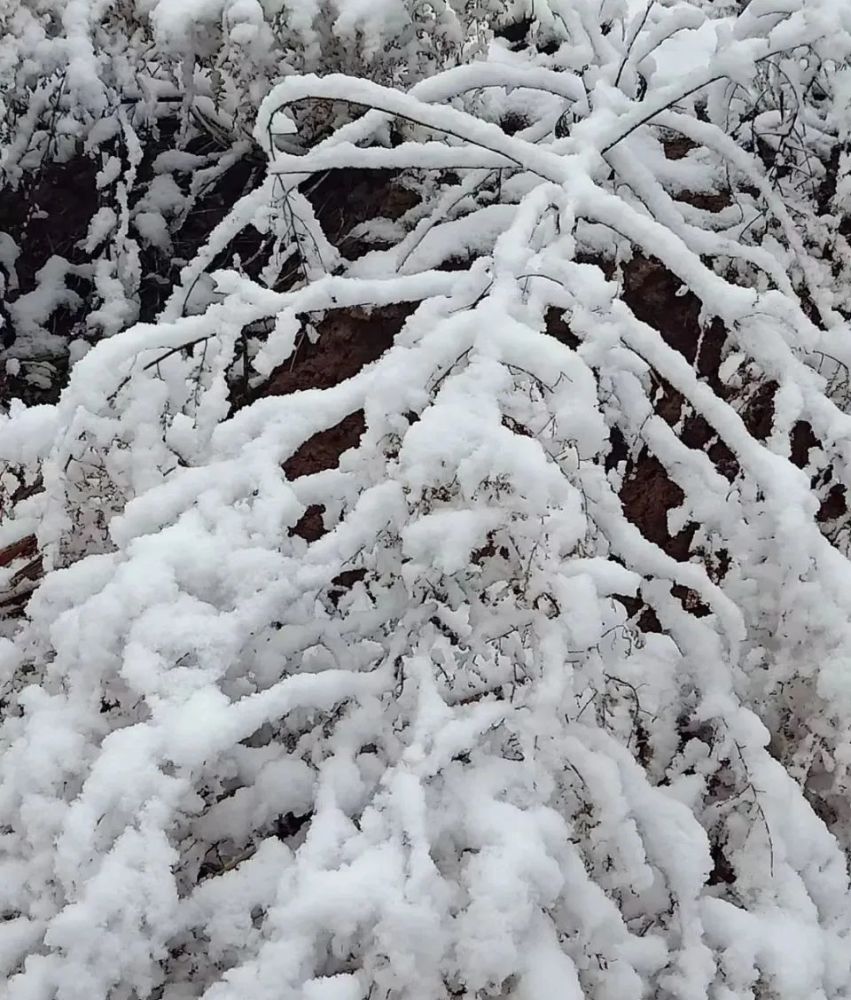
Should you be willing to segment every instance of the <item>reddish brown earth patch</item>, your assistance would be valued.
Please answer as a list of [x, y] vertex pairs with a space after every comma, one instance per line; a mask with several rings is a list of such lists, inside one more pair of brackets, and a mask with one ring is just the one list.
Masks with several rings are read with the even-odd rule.
[[[726, 340], [726, 331], [718, 319], [701, 326], [701, 302], [692, 292], [681, 293], [682, 285], [678, 278], [656, 260], [637, 255], [625, 266], [623, 276], [624, 300], [638, 319], [657, 329], [667, 344], [684, 356], [717, 394], [726, 396], [726, 388], [719, 380], [718, 373]], [[688, 560], [696, 525], [687, 525], [674, 536], [669, 533], [667, 521], [669, 512], [680, 505], [684, 498], [682, 491], [670, 478], [661, 462], [645, 447], [626, 472], [620, 494], [625, 516], [640, 529], [643, 535], [678, 561]], [[713, 459], [728, 477], [734, 478], [738, 471], [735, 459], [703, 417], [686, 411], [685, 398], [662, 378], [654, 373], [657, 388], [656, 411], [672, 428], [682, 422], [680, 438], [690, 447], [702, 450], [714, 450]]]
[[552, 306], [547, 312], [545, 318], [545, 328], [547, 333], [561, 343], [575, 350], [581, 343], [580, 339], [573, 333], [565, 319], [562, 311]]
[[0, 568], [12, 567], [17, 563], [23, 563], [13, 574], [0, 596], [0, 617], [15, 617], [21, 614], [30, 595], [43, 574], [42, 558], [38, 551], [36, 538], [30, 535], [0, 550]]
[[35, 536], [27, 536], [24, 538], [8, 546], [0, 551], [0, 569], [7, 566], [19, 559], [31, 559], [37, 554], [37, 546]]
[[306, 195], [313, 206], [325, 234], [347, 259], [354, 260], [368, 250], [386, 247], [386, 244], [373, 242], [367, 243], [350, 235], [357, 225], [379, 219], [397, 220], [420, 200], [416, 193], [398, 184], [398, 173], [391, 170], [349, 169], [329, 171], [317, 182], [313, 180], [304, 185]]
[[847, 492], [845, 486], [841, 484], [834, 484], [823, 499], [816, 519], [821, 523], [834, 521], [848, 512], [847, 500]]
[[304, 330], [293, 357], [276, 370], [255, 396], [282, 395], [305, 389], [331, 387], [357, 374], [365, 365], [376, 360], [389, 348], [408, 315], [413, 311], [413, 305], [401, 304], [366, 311], [359, 309], [337, 310], [328, 314], [316, 324], [317, 337], [313, 343]]
[[733, 204], [731, 196], [727, 191], [716, 192], [712, 191], [697, 192], [693, 191], [680, 191], [675, 196], [676, 200], [701, 210], [712, 213], [718, 213]]
[[[357, 446], [366, 428], [363, 410], [351, 414], [335, 426], [319, 433], [308, 439], [284, 464], [284, 472], [290, 480], [336, 467], [342, 454], [349, 449]], [[289, 534], [297, 535], [309, 542], [316, 540], [326, 533], [323, 521], [324, 505], [310, 505]]]
[[770, 434], [772, 429], [774, 416], [774, 397], [778, 388], [777, 382], [767, 381], [756, 388], [748, 400], [741, 415], [744, 422], [749, 432], [760, 441], [766, 440]]
[[[355, 375], [366, 365], [378, 359], [390, 346], [413, 308], [409, 303], [366, 311], [357, 309], [333, 311], [317, 324], [318, 339], [313, 343], [304, 335], [292, 359], [278, 369], [256, 395], [283, 395], [306, 389], [331, 387]], [[318, 433], [306, 441], [284, 464], [284, 473], [292, 479], [336, 467], [342, 454], [357, 445], [366, 429], [364, 413], [360, 410], [349, 415], [335, 426]], [[309, 507], [292, 531], [307, 541], [314, 541], [325, 533], [322, 517], [325, 508], [315, 505]]]
[[812, 449], [819, 447], [819, 442], [814, 433], [810, 424], [805, 421], [798, 421], [793, 427], [791, 435], [791, 460], [797, 467], [802, 469], [806, 467], [809, 461], [809, 454]]
[[651, 453], [645, 450], [624, 478], [620, 498], [627, 518], [640, 529], [645, 538], [657, 545], [673, 558], [683, 561], [688, 559], [691, 542], [696, 529], [695, 525], [686, 526], [674, 536], [670, 534], [667, 521], [669, 512], [681, 505], [685, 497], [681, 489], [669, 477], [662, 463]]
[[703, 330], [700, 320], [702, 306], [698, 297], [688, 290], [682, 295], [682, 282], [657, 260], [637, 255], [623, 268], [623, 299], [638, 319], [658, 330], [667, 344], [681, 353], [719, 396], [725, 396], [725, 388], [718, 378], [718, 371], [727, 337], [723, 324], [715, 318]]
[[345, 418], [338, 424], [309, 438], [284, 464], [284, 472], [290, 480], [336, 467], [343, 452], [357, 445], [366, 428], [363, 410], [359, 410]]
[[677, 160], [685, 158], [689, 152], [699, 147], [692, 141], [684, 136], [677, 135], [668, 139], [663, 142], [663, 147], [666, 157], [671, 160]]
[[98, 194], [95, 186], [96, 164], [90, 158], [79, 156], [64, 164], [49, 163], [25, 180], [17, 191], [4, 190], [0, 196], [0, 232], [6, 232], [15, 240], [21, 252], [16, 264], [21, 294], [34, 288], [36, 272], [54, 255], [60, 255], [72, 263], [82, 263], [85, 258], [76, 243], [85, 238], [90, 220], [98, 205]]

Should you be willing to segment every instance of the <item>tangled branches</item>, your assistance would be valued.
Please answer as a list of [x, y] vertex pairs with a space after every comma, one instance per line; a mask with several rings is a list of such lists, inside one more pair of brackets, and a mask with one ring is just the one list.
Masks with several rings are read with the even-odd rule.
[[[829, 498], [848, 489], [850, 421], [837, 374], [850, 366], [844, 224], [848, 14], [838, 2], [762, 3], [713, 19], [697, 4], [647, 2], [639, 11], [584, 0], [516, 14], [527, 42], [462, 61], [458, 41], [434, 49], [441, 68], [405, 80], [291, 73], [258, 106], [252, 134], [202, 166], [187, 149], [162, 153], [141, 201], [146, 135], [130, 112], [116, 113], [125, 151], [101, 167], [114, 180], [107, 255], [92, 262], [109, 320], [77, 360], [56, 405], [15, 409], [1, 420], [0, 580], [5, 586], [37, 545], [44, 571], [22, 618], [3, 622], [0, 799], [5, 846], [0, 957], [12, 997], [398, 998], [479, 997], [843, 998], [850, 991], [847, 762], [851, 757], [851, 569]], [[131, 313], [145, 264], [132, 226], [166, 250], [180, 227], [162, 214], [191, 219], [196, 197], [243, 156], [254, 164], [244, 188], [142, 324]], [[408, 194], [395, 218], [376, 210], [353, 226], [333, 229], [323, 190], [371, 170]], [[335, 380], [312, 377], [309, 363], [341, 322], [369, 311], [373, 330], [395, 317], [376, 350]], [[261, 236], [248, 265], [233, 244], [250, 229]], [[683, 76], [673, 58], [682, 40], [697, 62]], [[185, 192], [172, 175], [200, 168]], [[464, 8], [481, 25], [502, 18]], [[429, 24], [453, 25], [448, 7]]]

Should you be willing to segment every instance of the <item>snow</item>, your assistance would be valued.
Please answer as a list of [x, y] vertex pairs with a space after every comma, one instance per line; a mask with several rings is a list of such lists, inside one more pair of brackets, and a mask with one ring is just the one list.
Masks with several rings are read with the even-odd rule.
[[[703, 1000], [838, 1000], [851, 994], [848, 773], [851, 756], [851, 570], [847, 544], [819, 518], [826, 484], [851, 487], [848, 402], [831, 375], [850, 360], [839, 182], [836, 203], [768, 169], [746, 136], [796, 113], [802, 151], [788, 153], [800, 173], [847, 142], [847, 83], [840, 73], [824, 107], [812, 95], [851, 52], [845, 3], [606, 3], [606, 31], [597, 0], [547, 6], [536, 22], [543, 46], [511, 50], [459, 5], [262, 3], [252, 0], [154, 0], [113, 9], [100, 2], [44, 3], [45, 20], [16, 0], [10, 13], [22, 41], [0, 43], [0, 78], [33, 98], [0, 141], [4, 178], [18, 182], [55, 100], [97, 158], [97, 199], [75, 262], [53, 253], [25, 292], [6, 303], [19, 337], [2, 371], [15, 379], [42, 350], [67, 346], [50, 326], [58, 310], [83, 304], [70, 279], [91, 283], [95, 298], [59, 401], [0, 412], [0, 588], [11, 588], [26, 560], [9, 549], [31, 538], [43, 565], [20, 618], [0, 610], [0, 968], [10, 1000], [280, 1000], [437, 1000], [448, 996]], [[297, 345], [330, 317], [394, 306], [403, 317], [380, 357], [333, 385], [237, 400], [237, 386], [295, 369]], [[325, 172], [368, 168], [398, 172], [418, 198], [367, 255], [348, 261], [301, 182]], [[653, 302], [626, 304], [628, 259], [655, 262], [727, 332], [715, 382], [651, 324]], [[235, 163], [267, 159], [182, 269], [152, 321], [140, 323], [142, 279], [169, 262], [182, 224]], [[624, 499], [623, 478], [648, 449], [670, 481], [669, 534], [695, 529], [684, 559], [652, 540]], [[189, 123], [206, 116], [204, 153], [147, 146], [160, 95]], [[310, 472], [294, 460], [354, 413], [364, 425], [333, 466]], [[776, 384], [766, 431], [756, 436], [741, 393], [755, 377]], [[253, 269], [233, 260], [232, 242], [250, 226], [267, 240], [275, 258]], [[12, 292], [27, 245], [0, 234], [0, 257]], [[793, 462], [791, 434], [805, 421], [818, 441], [802, 467]], [[730, 205], [717, 213], [687, 204], [684, 193], [721, 195], [730, 187]], [[713, 445], [692, 446], [685, 423], [700, 418]], [[302, 517], [320, 507], [321, 537], [301, 537]], [[660, 409], [661, 384], [684, 408], [674, 417]], [[672, 135], [694, 143], [679, 160], [666, 155]]]

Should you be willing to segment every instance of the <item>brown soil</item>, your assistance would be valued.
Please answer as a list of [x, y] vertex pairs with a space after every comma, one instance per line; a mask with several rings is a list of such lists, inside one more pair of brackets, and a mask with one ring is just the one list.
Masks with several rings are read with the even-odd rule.
[[304, 333], [292, 358], [276, 370], [256, 395], [283, 395], [308, 388], [327, 388], [355, 375], [367, 364], [378, 359], [391, 344], [412, 310], [411, 305], [394, 305], [369, 311], [358, 309], [337, 310], [329, 313], [314, 326], [319, 337], [314, 342]]
[[[256, 395], [282, 395], [310, 388], [327, 388], [355, 375], [367, 364], [378, 359], [389, 347], [413, 308], [409, 305], [397, 305], [367, 312], [360, 310], [341, 310], [330, 313], [317, 324], [318, 340], [312, 342], [304, 336], [293, 358], [275, 372]], [[346, 417], [337, 425], [311, 437], [283, 465], [288, 478], [293, 479], [337, 466], [341, 455], [357, 445], [366, 428], [364, 414], [362, 409]], [[320, 506], [310, 506], [291, 533], [313, 542], [325, 533], [322, 517], [325, 509]]]
[[624, 267], [623, 279], [624, 289], [623, 298], [636, 317], [659, 331], [667, 344], [680, 352], [716, 392], [723, 395], [725, 389], [717, 376], [727, 333], [718, 319], [714, 319], [703, 332], [700, 323], [701, 301], [692, 293], [678, 294], [682, 287], [681, 282], [657, 260], [637, 255]]
[[683, 136], [676, 135], [663, 142], [663, 148], [667, 158], [673, 160], [683, 159], [688, 153], [697, 148], [696, 144], [691, 140]]
[[706, 192], [682, 191], [675, 195], [676, 200], [707, 212], [717, 213], [728, 207], [733, 203], [729, 192], [725, 191], [716, 192], [710, 191]]
[[820, 508], [817, 514], [817, 519], [821, 524], [837, 520], [848, 512], [846, 487], [840, 484], [834, 484], [829, 490], [822, 500]]
[[20, 559], [25, 559], [30, 560], [36, 555], [37, 551], [36, 540], [34, 536], [28, 536], [15, 543], [13, 543], [0, 551], [0, 568], [6, 567]]
[[396, 220], [416, 204], [419, 198], [413, 191], [401, 186], [394, 171], [366, 169], [331, 170], [317, 183], [306, 185], [308, 197], [327, 237], [348, 260], [357, 259], [365, 250], [381, 248], [387, 244], [365, 243], [350, 235], [353, 229], [360, 224], [381, 218]]
[[336, 467], [342, 454], [358, 444], [366, 429], [363, 410], [359, 410], [343, 419], [340, 423], [329, 429], [318, 433], [306, 441], [284, 464], [284, 471], [289, 479], [294, 479]]
[[674, 536], [670, 535], [667, 522], [669, 512], [679, 506], [685, 498], [681, 488], [671, 481], [659, 459], [645, 450], [625, 476], [620, 495], [625, 514], [630, 521], [640, 528], [645, 538], [662, 548], [669, 555], [681, 561], [687, 560], [696, 525], [688, 525]]
[[[691, 292], [679, 296], [680, 281], [656, 260], [636, 255], [624, 269], [624, 300], [638, 318], [660, 332], [666, 343], [684, 356], [718, 394], [725, 395], [726, 389], [717, 376], [727, 335], [723, 325], [715, 319], [703, 329], [700, 322], [701, 302]], [[643, 535], [677, 560], [688, 561], [696, 525], [687, 525], [675, 535], [670, 534], [667, 521], [669, 512], [680, 505], [684, 498], [682, 491], [669, 477], [663, 464], [645, 447], [626, 471], [621, 491], [621, 499], [626, 517], [640, 529]], [[685, 399], [659, 376], [655, 376], [658, 387], [657, 412], [672, 427], [682, 419], [681, 439], [690, 447], [707, 450], [722, 473], [732, 480], [739, 471], [734, 458], [702, 416], [685, 412]], [[681, 595], [685, 604], [688, 595]]]
[[21, 293], [33, 290], [35, 273], [54, 255], [59, 255], [74, 263], [82, 263], [85, 257], [77, 247], [77, 242], [85, 237], [90, 220], [98, 206], [98, 194], [95, 187], [96, 166], [93, 160], [80, 156], [65, 164], [50, 164], [23, 183], [17, 191], [3, 191], [0, 195], [0, 232], [7, 232], [15, 241], [22, 252], [16, 264]]

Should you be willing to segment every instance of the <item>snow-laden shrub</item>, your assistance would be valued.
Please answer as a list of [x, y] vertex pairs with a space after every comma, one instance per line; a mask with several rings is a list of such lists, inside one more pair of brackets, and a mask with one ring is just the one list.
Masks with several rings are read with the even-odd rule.
[[[11, 0], [0, 9], [0, 192], [7, 205], [0, 207], [0, 302], [5, 301], [3, 335], [14, 356], [27, 364], [70, 351], [73, 361], [94, 341], [152, 316], [159, 283], [170, 281], [171, 258], [198, 250], [198, 238], [175, 251], [175, 238], [211, 210], [202, 200], [239, 161], [262, 160], [251, 139], [256, 111], [272, 83], [293, 73], [338, 71], [405, 86], [479, 53], [505, 9], [500, 0], [487, 7], [441, 0], [425, 3], [403, 0], [364, 4], [359, 0], [295, 3], [265, 0]], [[33, 221], [61, 206], [68, 193], [93, 207], [61, 231], [34, 236]], [[71, 192], [61, 189], [45, 204], [44, 182], [54, 164], [85, 159], [92, 165], [73, 179]], [[304, 134], [327, 135], [338, 119], [335, 107], [310, 105], [301, 114]], [[21, 282], [15, 266], [23, 244], [39, 240], [52, 245], [34, 275]], [[22, 214], [11, 206], [26, 205]]]
[[[0, 962], [11, 1000], [381, 998], [841, 998], [851, 992], [851, 901], [846, 868], [851, 639], [851, 568], [840, 541], [819, 529], [820, 490], [849, 486], [849, 419], [839, 374], [851, 362], [843, 286], [849, 254], [842, 232], [850, 16], [844, 3], [753, 0], [741, 14], [706, 22], [704, 4], [648, 4], [637, 11], [579, 0], [535, 11], [522, 46], [494, 43], [487, 57], [400, 88], [343, 75], [290, 75], [267, 94], [253, 134], [268, 160], [267, 178], [237, 203], [187, 268], [157, 321], [116, 333], [76, 362], [58, 405], [15, 409], [0, 424], [2, 545], [35, 535], [46, 573], [2, 645]], [[392, 306], [409, 316], [380, 359], [338, 384], [233, 405], [238, 378], [261, 386], [329, 316]], [[397, 221], [373, 220], [358, 235], [382, 245], [348, 262], [328, 240], [303, 189], [313, 175], [358, 167], [400, 170], [420, 200]], [[624, 300], [629, 259], [655, 260], [724, 332], [723, 363], [709, 379]], [[697, 525], [689, 558], [678, 559], [643, 534], [621, 498], [628, 470], [649, 452], [683, 496], [667, 528]], [[299, 475], [294, 458], [357, 412], [365, 431], [334, 467]], [[293, 146], [305, 100], [355, 106], [348, 121], [315, 145]], [[273, 238], [260, 276], [213, 265], [248, 224]], [[749, 380], [774, 386], [768, 433], [756, 436], [744, 413]], [[699, 417], [727, 456], [686, 442], [685, 423]], [[789, 127], [780, 165], [765, 152], [776, 116]], [[817, 442], [796, 466], [789, 439], [805, 423]], [[213, 286], [213, 304], [187, 315], [187, 297], [201, 281]], [[678, 69], [671, 44], [684, 37], [692, 62]], [[666, 420], [659, 398], [680, 398], [680, 417]], [[311, 510], [323, 523], [312, 535], [301, 527]], [[7, 558], [0, 571], [9, 585], [19, 563]], [[293, 260], [301, 277], [280, 279]]]

